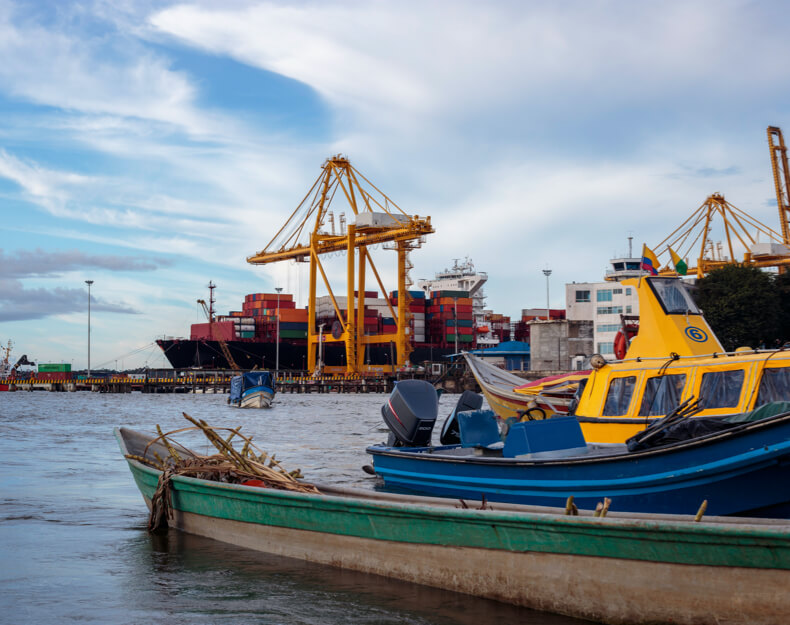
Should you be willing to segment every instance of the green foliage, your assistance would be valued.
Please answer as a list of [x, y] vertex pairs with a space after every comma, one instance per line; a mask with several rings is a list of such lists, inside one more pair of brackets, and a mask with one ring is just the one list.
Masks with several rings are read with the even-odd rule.
[[786, 275], [775, 277], [754, 267], [730, 265], [714, 271], [698, 282], [695, 297], [708, 322], [727, 351], [732, 351], [740, 346], [759, 347], [772, 347], [790, 338], [790, 278]]

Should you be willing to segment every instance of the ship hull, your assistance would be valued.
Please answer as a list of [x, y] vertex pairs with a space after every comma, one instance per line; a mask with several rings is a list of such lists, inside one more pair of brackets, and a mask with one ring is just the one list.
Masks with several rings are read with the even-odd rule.
[[[230, 368], [217, 341], [178, 339], [160, 339], [156, 341], [173, 368], [179, 369], [188, 368], [223, 369]], [[277, 344], [273, 342], [239, 341], [228, 341], [226, 343], [235, 362], [243, 369], [270, 369], [274, 367], [278, 358], [277, 353]], [[307, 370], [307, 346], [282, 341], [279, 346], [279, 368], [285, 370]], [[411, 354], [410, 363], [417, 365], [427, 361], [443, 361], [445, 356], [455, 352], [452, 348], [443, 348], [417, 347]], [[368, 346], [369, 365], [389, 365], [395, 353], [395, 346]], [[323, 363], [328, 366], [345, 366], [345, 346], [338, 344], [325, 344], [323, 351]]]

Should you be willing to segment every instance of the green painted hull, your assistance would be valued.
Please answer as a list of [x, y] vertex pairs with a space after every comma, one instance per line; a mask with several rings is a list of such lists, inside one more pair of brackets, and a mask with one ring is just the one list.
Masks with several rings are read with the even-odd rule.
[[[379, 494], [355, 490], [321, 489], [330, 494], [314, 495], [226, 484], [178, 476], [172, 480], [172, 505], [176, 513], [176, 527], [264, 551], [391, 576], [536, 608], [613, 623], [775, 623], [779, 615], [790, 614], [790, 523], [737, 519], [716, 519], [695, 523], [687, 517], [639, 515], [611, 515], [602, 520], [591, 516], [567, 516], [553, 509], [502, 505], [483, 510], [456, 507], [457, 501]], [[134, 460], [127, 461], [143, 497], [150, 503], [160, 473]], [[129, 431], [116, 432], [123, 451]], [[706, 597], [702, 610], [698, 607], [700, 595]]]

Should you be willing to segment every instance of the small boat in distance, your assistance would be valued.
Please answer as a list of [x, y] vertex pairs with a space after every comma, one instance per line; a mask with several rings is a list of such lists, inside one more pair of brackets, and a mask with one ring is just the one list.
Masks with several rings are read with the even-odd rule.
[[272, 374], [268, 371], [250, 371], [231, 378], [230, 393], [228, 403], [232, 406], [243, 408], [270, 408], [275, 394], [275, 383]]
[[626, 514], [612, 512], [604, 517], [583, 509], [569, 516], [564, 508], [544, 508], [408, 496], [316, 484], [319, 494], [206, 480], [177, 474], [168, 477], [155, 467], [170, 451], [158, 438], [121, 427], [114, 432], [139, 490], [149, 508], [160, 483], [172, 509], [171, 528], [260, 551], [383, 576], [604, 623], [702, 625], [737, 623], [765, 625], [785, 622], [790, 610], [790, 525], [787, 521], [706, 517]]

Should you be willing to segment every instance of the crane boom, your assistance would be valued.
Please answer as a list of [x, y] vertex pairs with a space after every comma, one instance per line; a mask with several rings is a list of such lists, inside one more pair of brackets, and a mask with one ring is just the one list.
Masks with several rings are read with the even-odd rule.
[[782, 237], [784, 245], [790, 245], [790, 199], [787, 194], [790, 187], [790, 171], [788, 164], [787, 149], [784, 142], [781, 128], [770, 126], [767, 130], [773, 174], [775, 184], [777, 201], [779, 212]]
[[[315, 370], [318, 341], [346, 343], [346, 372], [355, 373], [365, 369], [364, 360], [366, 345], [380, 343], [395, 343], [397, 351], [397, 367], [406, 364], [411, 352], [409, 329], [410, 318], [408, 289], [410, 285], [408, 253], [421, 245], [424, 236], [434, 232], [430, 219], [407, 214], [352, 166], [346, 157], [336, 155], [326, 160], [318, 177], [302, 201], [264, 249], [247, 258], [248, 263], [261, 265], [287, 260], [308, 261], [310, 265], [308, 320], [308, 370]], [[385, 289], [368, 248], [382, 243], [397, 252], [398, 280], [398, 298], [397, 313], [389, 302], [389, 309], [397, 324], [396, 334], [364, 334], [364, 296], [367, 267], [371, 270], [383, 294]], [[347, 254], [347, 312], [341, 311], [319, 256], [334, 252]], [[342, 332], [320, 338], [316, 327], [316, 289], [319, 272], [325, 284]], [[340, 215], [341, 233], [335, 234], [334, 211], [329, 211], [329, 207], [336, 194], [345, 199], [353, 215], [346, 226], [344, 213]], [[355, 253], [358, 257], [358, 270], [354, 267]]]

